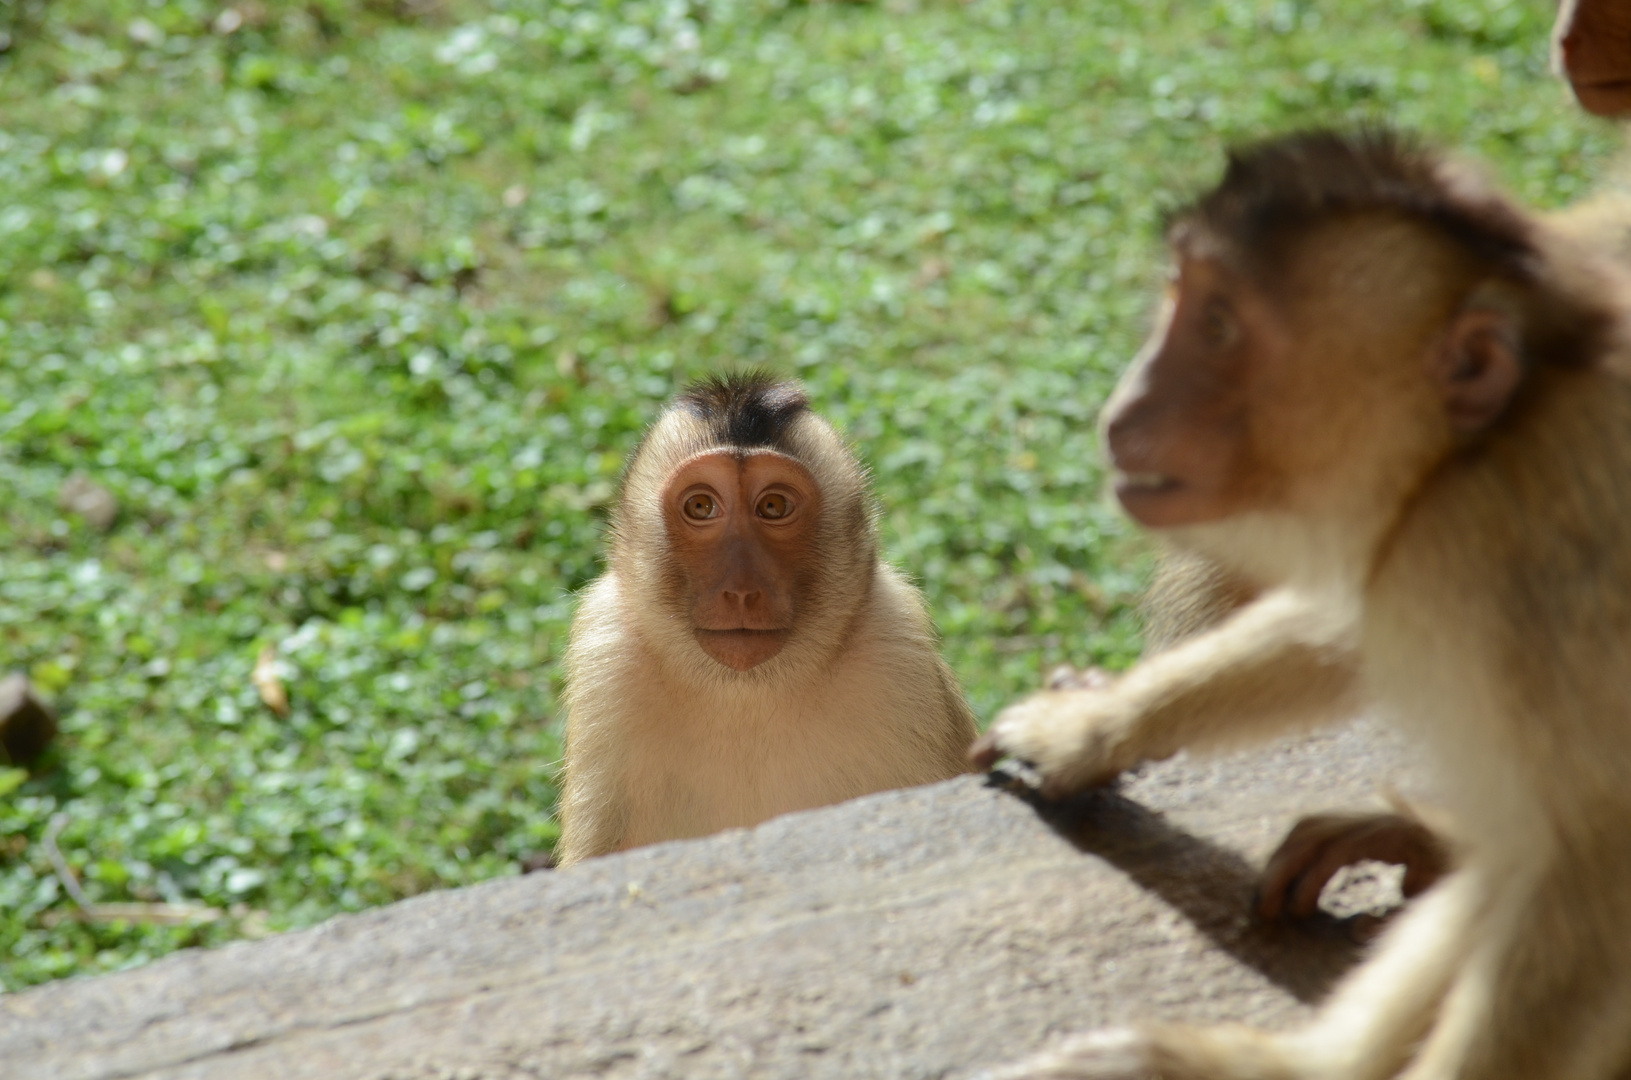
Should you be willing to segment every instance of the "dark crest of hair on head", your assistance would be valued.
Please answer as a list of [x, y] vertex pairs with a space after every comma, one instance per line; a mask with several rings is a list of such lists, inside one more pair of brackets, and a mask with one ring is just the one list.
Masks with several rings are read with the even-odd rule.
[[690, 385], [679, 395], [678, 404], [702, 421], [714, 441], [743, 448], [769, 447], [784, 449], [787, 432], [793, 421], [808, 410], [808, 400], [798, 383], [781, 380], [766, 370], [752, 369], [747, 371], [712, 375]]
[[1384, 127], [1370, 127], [1349, 134], [1313, 129], [1231, 149], [1222, 182], [1168, 222], [1176, 240], [1191, 226], [1235, 242], [1245, 254], [1277, 255], [1282, 243], [1321, 221], [1370, 212], [1389, 213], [1419, 221], [1459, 245], [1480, 263], [1522, 281], [1531, 278], [1537, 254], [1529, 226], [1515, 208], [1493, 192], [1452, 173], [1441, 158], [1412, 137]]

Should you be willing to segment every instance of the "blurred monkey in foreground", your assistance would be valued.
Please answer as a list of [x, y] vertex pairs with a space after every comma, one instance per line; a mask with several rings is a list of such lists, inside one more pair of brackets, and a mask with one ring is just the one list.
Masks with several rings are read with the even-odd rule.
[[[1451, 846], [1420, 819], [1421, 808], [1400, 806], [1391, 814], [1318, 814], [1298, 822], [1269, 860], [1261, 880], [1259, 912], [1269, 918], [1283, 913], [1305, 917], [1315, 911], [1322, 888], [1341, 867], [1367, 858], [1404, 865], [1403, 894], [1414, 897], [1447, 872], [1452, 860]], [[1603, 117], [1624, 117], [1631, 113], [1631, 5], [1619, 0], [1563, 0], [1553, 31], [1554, 63], [1585, 110]], [[1221, 571], [1179, 555], [1163, 562], [1151, 594], [1151, 638], [1158, 647], [1218, 619], [1256, 593]], [[1631, 201], [1628, 163], [1622, 161], [1613, 189], [1545, 216], [1551, 228], [1631, 265]]]
[[1372, 705], [1419, 743], [1436, 771], [1457, 842], [1457, 867], [1386, 932], [1379, 952], [1345, 981], [1309, 1028], [1289, 1033], [1154, 1024], [1084, 1036], [999, 1075], [1097, 1080], [1617, 1080], [1631, 1068], [1631, 784], [1631, 363], [1631, 283], [1625, 268], [1563, 229], [1521, 209], [1474, 174], [1387, 132], [1351, 137], [1311, 132], [1234, 153], [1221, 184], [1176, 220], [1170, 235], [1177, 271], [1155, 333], [1106, 408], [1104, 425], [1119, 498], [1134, 519], [1258, 586], [1262, 593], [1219, 624], [1155, 656], [1104, 688], [1045, 692], [1005, 710], [974, 752], [982, 765], [1006, 754], [1034, 764], [1046, 792], [1066, 794], [1182, 748], [1238, 744]]
[[[1259, 913], [1266, 917], [1312, 915], [1325, 885], [1343, 866], [1370, 859], [1404, 865], [1403, 891], [1407, 899], [1426, 889], [1450, 869], [1453, 846], [1421, 819], [1424, 808], [1405, 805], [1398, 803], [1392, 813], [1328, 813], [1306, 817], [1294, 827], [1268, 861], [1261, 879]], [[1564, 0], [1553, 33], [1555, 63], [1585, 110], [1604, 116], [1631, 115], [1631, 5], [1617, 0]], [[1242, 576], [1190, 551], [1164, 550], [1145, 602], [1147, 656], [1212, 626], [1258, 597], [1262, 590]], [[1617, 188], [1545, 216], [1551, 229], [1631, 265], [1631, 195], [1627, 195], [1627, 165], [1622, 163]], [[1107, 686], [1110, 677], [1098, 670], [1077, 671], [1061, 666], [1048, 680], [1049, 690]]]
[[864, 469], [832, 427], [810, 410], [800, 386], [754, 373], [706, 380], [676, 397], [648, 433], [629, 464], [612, 525], [607, 571], [582, 595], [566, 660], [567, 745], [558, 855], [561, 864], [658, 841], [697, 836], [882, 790], [942, 780], [968, 770], [964, 751], [975, 733], [974, 718], [939, 650], [936, 635], [919, 592], [879, 557], [873, 501]]

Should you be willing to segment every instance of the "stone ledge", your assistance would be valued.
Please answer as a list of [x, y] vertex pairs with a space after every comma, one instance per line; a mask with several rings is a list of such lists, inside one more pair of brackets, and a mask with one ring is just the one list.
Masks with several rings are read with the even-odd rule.
[[1123, 785], [1045, 813], [973, 777], [781, 818], [758, 828], [643, 849], [545, 873], [429, 895], [268, 940], [176, 955], [141, 969], [0, 996], [0, 1059], [10, 1080], [82, 1080], [276, 1077], [280, 1080], [509, 1080], [513, 1078], [955, 1078], [1069, 1031], [1140, 1016], [1285, 1024], [1302, 1015], [1356, 955], [1334, 923], [1263, 927], [1248, 916], [1256, 864], [1300, 811], [1368, 802], [1376, 781], [1396, 774], [1403, 756], [1389, 739], [1362, 725], [1219, 761], [1162, 763]]

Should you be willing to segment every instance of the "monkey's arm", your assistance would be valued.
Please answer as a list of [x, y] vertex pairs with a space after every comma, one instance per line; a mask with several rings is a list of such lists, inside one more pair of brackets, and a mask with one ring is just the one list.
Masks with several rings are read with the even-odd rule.
[[624, 741], [624, 718], [608, 695], [596, 688], [579, 686], [570, 688], [566, 746], [559, 810], [561, 831], [556, 850], [558, 865], [564, 867], [583, 859], [620, 851], [628, 834], [629, 811], [626, 781], [628, 750]]
[[565, 867], [583, 859], [611, 853], [620, 849], [627, 831], [627, 809], [617, 791], [617, 775], [603, 760], [591, 758], [576, 763], [569, 747], [558, 813], [562, 831], [555, 852], [558, 866]]
[[1056, 797], [1108, 781], [1141, 761], [1168, 757], [1183, 747], [1203, 748], [1270, 736], [1292, 726], [1335, 719], [1358, 710], [1357, 650], [1352, 620], [1287, 591], [1276, 591], [1252, 603], [1220, 625], [1143, 662], [1107, 688], [1045, 691], [1007, 708], [969, 752], [976, 765], [987, 768], [1006, 755], [1030, 763], [1040, 772], [1043, 795]]
[[566, 656], [566, 747], [558, 815], [562, 830], [555, 851], [559, 867], [620, 849], [627, 832], [628, 811], [623, 786], [627, 758], [626, 719], [622, 711], [623, 692], [631, 672], [639, 670], [643, 658], [619, 616], [624, 604], [617, 574], [608, 572], [584, 590], [576, 615]]

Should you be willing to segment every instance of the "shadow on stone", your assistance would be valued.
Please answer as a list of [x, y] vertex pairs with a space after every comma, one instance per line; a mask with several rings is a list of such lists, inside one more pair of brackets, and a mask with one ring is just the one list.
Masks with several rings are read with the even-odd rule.
[[1019, 779], [993, 772], [990, 783], [1029, 804], [1049, 827], [1083, 853], [1099, 856], [1177, 911], [1220, 948], [1306, 1004], [1320, 1001], [1363, 952], [1352, 940], [1346, 922], [1321, 913], [1305, 921], [1265, 922], [1253, 913], [1258, 871], [1238, 854], [1173, 826], [1165, 818], [1111, 789], [1092, 791], [1059, 802], [1046, 801]]
[[781, 817], [757, 828], [619, 853], [569, 869], [438, 892], [261, 941], [179, 953], [143, 968], [0, 995], [0, 1071], [6, 1080], [440, 1080], [730, 1078], [761, 1080], [957, 1080], [1065, 1033], [1144, 1019], [1180, 1023], [1240, 1022], [1281, 1030], [1308, 1020], [1310, 1005], [1356, 955], [1333, 919], [1302, 926], [1259, 925], [1250, 915], [1256, 858], [1304, 806], [1359, 805], [1402, 762], [1374, 730], [1358, 726], [1202, 765], [1183, 757], [1145, 769], [1123, 789], [1033, 809], [972, 776]]

